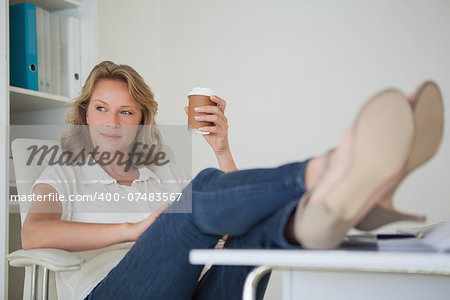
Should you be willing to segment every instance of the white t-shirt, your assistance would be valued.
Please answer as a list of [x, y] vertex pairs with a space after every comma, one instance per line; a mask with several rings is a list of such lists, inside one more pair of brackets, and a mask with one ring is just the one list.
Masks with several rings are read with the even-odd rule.
[[[174, 198], [190, 181], [190, 176], [176, 165], [169, 163], [162, 166], [152, 166], [151, 170], [145, 167], [139, 169], [139, 178], [133, 181], [131, 186], [121, 185], [104, 171], [99, 165], [67, 166], [56, 165], [47, 167], [33, 185], [44, 183], [51, 185], [57, 191], [62, 207], [62, 213], [61, 220], [70, 221], [98, 223], [112, 223], [135, 222], [142, 220], [159, 206], [164, 205], [164, 201], [154, 201], [163, 195]], [[73, 253], [85, 259], [80, 270], [56, 273], [55, 277], [58, 296], [59, 299], [84, 299], [90, 292], [124, 256], [135, 242], [122, 243], [99, 249], [77, 252]], [[84, 199], [90, 199], [91, 201], [74, 200], [76, 195], [86, 195]], [[93, 195], [97, 196], [93, 202]], [[105, 208], [108, 212], [101, 212]]]

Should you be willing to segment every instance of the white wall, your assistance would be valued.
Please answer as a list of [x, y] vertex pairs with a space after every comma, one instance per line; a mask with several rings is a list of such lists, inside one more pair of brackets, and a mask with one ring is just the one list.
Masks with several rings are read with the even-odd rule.
[[[446, 119], [450, 120], [450, 8], [450, 2], [445, 0], [309, 1], [168, 0], [142, 1], [98, 0], [98, 60], [109, 59], [134, 66], [147, 80], [154, 90], [160, 104], [159, 122], [165, 124], [186, 124], [186, 119], [183, 110], [186, 100], [185, 96], [192, 87], [203, 86], [212, 88], [228, 102], [227, 114], [230, 124], [230, 141], [238, 168], [273, 166], [290, 161], [301, 160], [324, 151], [336, 145], [343, 131], [350, 123], [364, 101], [382, 89], [395, 86], [409, 95], [424, 80], [433, 79], [440, 85], [446, 106]], [[437, 156], [429, 163], [409, 176], [396, 194], [395, 205], [406, 212], [426, 213], [429, 224], [450, 219], [450, 156], [450, 126], [448, 121], [445, 126], [445, 137]], [[205, 167], [217, 165], [213, 154], [201, 137], [194, 136], [193, 155], [194, 174]], [[417, 224], [401, 223], [384, 230]]]

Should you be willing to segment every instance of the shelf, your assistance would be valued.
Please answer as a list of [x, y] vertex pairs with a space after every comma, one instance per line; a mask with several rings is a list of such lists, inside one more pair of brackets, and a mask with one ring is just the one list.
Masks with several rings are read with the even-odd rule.
[[10, 112], [13, 113], [28, 111], [32, 111], [46, 109], [66, 107], [70, 107], [71, 99], [67, 97], [46, 93], [10, 86]]
[[75, 0], [11, 0], [9, 1], [10, 5], [12, 5], [17, 4], [25, 2], [34, 4], [40, 7], [49, 11], [55, 11], [69, 9], [76, 8], [82, 6], [82, 2]]

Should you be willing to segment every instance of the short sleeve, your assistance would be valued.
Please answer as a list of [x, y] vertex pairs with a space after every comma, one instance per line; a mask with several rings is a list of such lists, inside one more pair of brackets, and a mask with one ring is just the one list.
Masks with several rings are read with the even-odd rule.
[[[45, 168], [38, 178], [33, 184], [30, 192], [32, 192], [35, 186], [42, 183], [52, 186], [59, 195], [64, 195], [64, 199], [68, 199], [68, 195], [70, 194], [70, 189], [74, 176], [71, 180], [67, 171], [60, 166], [54, 165], [56, 166], [49, 166]], [[71, 218], [72, 207], [70, 202], [66, 201], [61, 201], [62, 209], [62, 213], [61, 220], [65, 220], [69, 221]]]

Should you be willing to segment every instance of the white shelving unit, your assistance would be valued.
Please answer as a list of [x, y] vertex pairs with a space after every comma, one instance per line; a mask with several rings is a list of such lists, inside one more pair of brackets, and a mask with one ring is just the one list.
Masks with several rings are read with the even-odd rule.
[[[81, 79], [83, 83], [96, 61], [96, 0], [0, 0], [0, 158], [3, 162], [0, 166], [0, 194], [2, 203], [0, 227], [0, 239], [1, 243], [0, 254], [3, 258], [0, 262], [0, 299], [17, 299], [16, 290], [8, 291], [8, 266], [5, 256], [10, 252], [9, 245], [9, 232], [17, 232], [17, 228], [9, 228], [9, 216], [10, 211], [9, 202], [9, 154], [10, 143], [8, 134], [10, 125], [23, 125], [20, 120], [32, 119], [33, 125], [49, 124], [48, 119], [60, 108], [62, 113], [70, 106], [71, 98], [15, 87], [9, 85], [9, 5], [18, 4], [24, 2], [32, 3], [49, 11], [66, 16], [74, 16], [80, 18], [81, 28]], [[14, 274], [14, 279], [10, 281], [21, 281]]]
[[[82, 2], [75, 0], [9, 0], [9, 5], [17, 4], [25, 2], [32, 3], [45, 9], [66, 16], [72, 15], [81, 19], [81, 43], [82, 47], [81, 51], [82, 55], [81, 64], [81, 79], [84, 80], [88, 73], [95, 63], [95, 6], [95, 0], [86, 0]], [[71, 99], [58, 95], [54, 95], [37, 91], [24, 89], [18, 87], [10, 86], [10, 113], [13, 114], [38, 110], [42, 110], [69, 107]], [[11, 125], [16, 125], [14, 119], [10, 119]]]
[[70, 105], [71, 99], [67, 97], [31, 90], [10, 86], [10, 113], [18, 113], [26, 111], [31, 111], [47, 109], [64, 107], [68, 107]]
[[9, 195], [9, 164], [5, 163], [9, 158], [9, 142], [7, 138], [9, 119], [9, 66], [8, 58], [9, 48], [8, 32], [9, 28], [8, 9], [8, 1], [4, 0], [0, 0], [0, 87], [0, 158], [3, 162], [0, 166], [0, 193], [2, 202], [0, 210], [2, 211], [0, 219], [0, 242], [2, 246], [0, 249], [0, 255], [2, 258], [0, 261], [0, 298], [7, 299], [7, 271], [8, 269], [5, 257], [9, 250], [8, 237], [9, 210], [7, 198]]
[[25, 2], [34, 4], [43, 8], [49, 11], [57, 11], [71, 9], [79, 7], [80, 7], [84, 4], [82, 2], [75, 0], [10, 0], [9, 3], [10, 5], [19, 4]]

